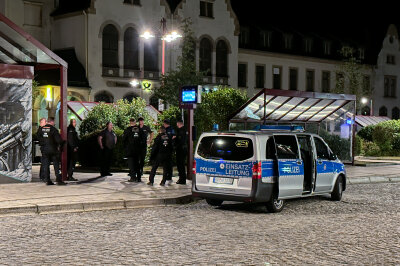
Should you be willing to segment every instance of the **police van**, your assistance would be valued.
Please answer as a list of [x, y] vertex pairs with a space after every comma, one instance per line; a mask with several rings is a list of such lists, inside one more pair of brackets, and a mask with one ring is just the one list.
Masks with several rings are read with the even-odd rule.
[[315, 134], [307, 133], [299, 126], [259, 126], [257, 130], [249, 131], [225, 132], [211, 132], [202, 134], [196, 147], [195, 158], [193, 168], [194, 178], [192, 184], [192, 195], [206, 199], [207, 203], [214, 206], [219, 206], [225, 201], [254, 202], [264, 202], [269, 212], [279, 212], [284, 208], [284, 199], [306, 197], [326, 194], [330, 194], [332, 200], [341, 200], [342, 193], [346, 188], [346, 174], [344, 165], [331, 150], [322, 138]]

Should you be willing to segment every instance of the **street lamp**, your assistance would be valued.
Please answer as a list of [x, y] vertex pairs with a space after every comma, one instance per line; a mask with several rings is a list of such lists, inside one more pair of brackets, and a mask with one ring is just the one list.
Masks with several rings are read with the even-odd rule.
[[[370, 116], [373, 116], [373, 103], [372, 105], [373, 101], [371, 97], [370, 102]], [[365, 105], [368, 103], [368, 98], [364, 97], [361, 98], [361, 103]]]
[[[162, 32], [161, 30], [162, 50], [162, 73], [164, 76], [165, 72], [165, 42], [171, 42], [183, 36], [176, 31], [167, 32], [166, 23], [167, 22], [165, 18], [162, 18], [160, 22], [161, 24]], [[148, 30], [139, 36], [147, 40], [156, 37]]]

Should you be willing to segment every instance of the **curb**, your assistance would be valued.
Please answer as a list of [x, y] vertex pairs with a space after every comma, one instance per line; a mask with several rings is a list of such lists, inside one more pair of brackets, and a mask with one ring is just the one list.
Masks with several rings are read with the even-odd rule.
[[400, 176], [398, 175], [394, 176], [375, 176], [356, 178], [347, 178], [347, 184], [361, 184], [380, 183], [385, 183], [400, 182]]
[[128, 200], [120, 200], [106, 201], [90, 202], [47, 205], [32, 205], [23, 206], [0, 208], [0, 217], [5, 216], [35, 215], [36, 214], [64, 213], [79, 212], [85, 212], [107, 210], [115, 210], [139, 208], [161, 206], [166, 206], [184, 204], [190, 203], [194, 201], [192, 195], [186, 195], [174, 198], [158, 198], [150, 199]]

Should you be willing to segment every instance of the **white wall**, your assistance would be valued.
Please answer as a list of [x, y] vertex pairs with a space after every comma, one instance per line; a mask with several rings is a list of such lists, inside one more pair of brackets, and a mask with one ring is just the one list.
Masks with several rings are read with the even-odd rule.
[[[399, 48], [400, 48], [397, 32], [392, 35], [388, 33], [383, 41], [382, 48], [378, 56], [377, 67], [376, 65], [375, 73], [373, 97], [373, 103], [374, 115], [379, 115], [379, 108], [386, 105], [388, 117], [392, 117], [392, 109], [396, 107], [400, 108], [400, 103], [399, 99], [400, 95], [400, 52]], [[388, 97], [384, 97], [384, 75], [397, 76], [396, 94], [395, 98]], [[395, 64], [393, 65], [386, 62], [388, 54], [395, 56]], [[394, 37], [393, 38], [393, 43], [390, 42], [390, 36]]]

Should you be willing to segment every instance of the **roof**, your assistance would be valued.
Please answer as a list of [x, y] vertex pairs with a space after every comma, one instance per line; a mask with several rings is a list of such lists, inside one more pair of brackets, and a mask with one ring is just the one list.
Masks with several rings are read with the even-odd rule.
[[245, 121], [254, 122], [279, 122], [294, 123], [298, 122], [317, 123], [321, 122], [329, 117], [349, 103], [355, 102], [356, 95], [309, 92], [271, 89], [263, 89], [245, 104], [235, 113], [228, 119], [232, 122], [241, 122]]
[[67, 63], [57, 55], [45, 46], [35, 39], [6, 17], [0, 13], [0, 63], [15, 65], [41, 65], [39, 64], [48, 65], [57, 65], [67, 67]]
[[[68, 49], [56, 50], [53, 52], [59, 56], [68, 63], [69, 68], [68, 69], [68, 85], [72, 87], [89, 87], [89, 83], [86, 77], [86, 73], [84, 67], [79, 61], [76, 55], [74, 47]], [[58, 70], [51, 69], [53, 70], [44, 70], [39, 72], [36, 79], [40, 85], [59, 85], [60, 83], [59, 77]]]
[[355, 120], [356, 124], [360, 125], [361, 127], [365, 127], [371, 125], [375, 125], [381, 122], [383, 122], [389, 120], [390, 120], [390, 118], [385, 116], [368, 116], [356, 115]]

